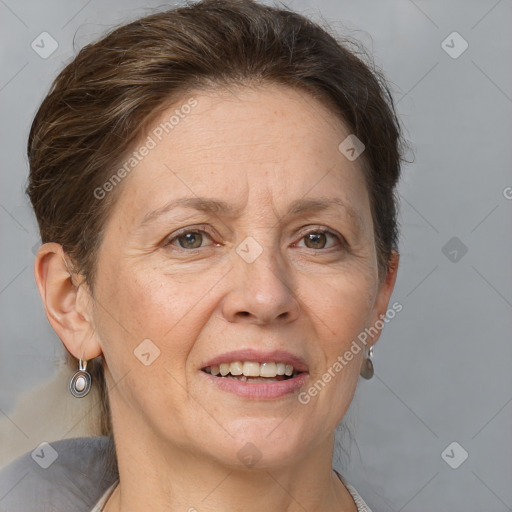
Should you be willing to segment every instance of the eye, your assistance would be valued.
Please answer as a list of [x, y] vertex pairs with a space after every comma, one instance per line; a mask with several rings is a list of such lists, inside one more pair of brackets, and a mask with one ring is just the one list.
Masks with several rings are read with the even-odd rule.
[[183, 249], [197, 249], [203, 246], [203, 241], [207, 238], [211, 240], [210, 235], [206, 231], [202, 230], [194, 230], [188, 229], [171, 236], [165, 243], [165, 246], [171, 245], [176, 246]]
[[182, 248], [189, 249], [194, 249], [199, 247], [202, 245], [203, 237], [201, 232], [188, 232], [178, 237], [177, 240], [179, 244]]
[[320, 230], [311, 231], [305, 234], [300, 240], [304, 240], [306, 247], [312, 249], [324, 249], [332, 247], [336, 245], [336, 244], [326, 247], [328, 242], [329, 238], [334, 238], [341, 245], [343, 245], [338, 235], [328, 230], [324, 229], [318, 229]]

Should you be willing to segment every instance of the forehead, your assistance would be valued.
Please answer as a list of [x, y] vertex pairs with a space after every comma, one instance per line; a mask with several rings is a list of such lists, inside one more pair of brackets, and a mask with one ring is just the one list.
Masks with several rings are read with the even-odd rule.
[[307, 93], [286, 87], [272, 85], [263, 87], [233, 87], [192, 92], [154, 119], [125, 160], [136, 159], [136, 164], [124, 179], [117, 207], [134, 222], [152, 210], [163, 207], [173, 198], [214, 196], [241, 208], [250, 203], [258, 210], [267, 206], [279, 210], [284, 209], [291, 202], [303, 197], [339, 197], [363, 217], [368, 201], [361, 161], [349, 161], [337, 147], [350, 133], [339, 117]]

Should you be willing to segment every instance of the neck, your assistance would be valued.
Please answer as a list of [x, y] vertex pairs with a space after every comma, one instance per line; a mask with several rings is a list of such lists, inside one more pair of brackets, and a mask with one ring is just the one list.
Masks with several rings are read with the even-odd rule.
[[155, 512], [173, 512], [177, 511], [198, 512], [243, 510], [249, 512], [302, 512], [306, 510], [312, 512], [330, 511], [343, 512], [357, 512], [357, 508], [351, 496], [338, 477], [331, 469], [332, 439], [289, 465], [255, 468], [228, 467], [204, 455], [191, 453], [178, 447], [149, 440], [155, 438], [143, 437], [144, 443], [134, 442], [121, 434], [116, 436], [120, 482], [107, 503], [104, 512], [141, 512], [149, 509]]

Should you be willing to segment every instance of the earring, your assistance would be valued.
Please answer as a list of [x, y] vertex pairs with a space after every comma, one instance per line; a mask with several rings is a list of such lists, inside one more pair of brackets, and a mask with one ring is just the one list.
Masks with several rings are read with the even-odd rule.
[[372, 346], [371, 346], [368, 351], [368, 356], [365, 360], [361, 368], [360, 374], [363, 378], [367, 379], [371, 379], [373, 377], [374, 373], [374, 368], [373, 363], [371, 359], [373, 356], [373, 351], [374, 347]]
[[79, 370], [75, 372], [70, 381], [69, 387], [70, 391], [76, 398], [80, 398], [86, 396], [89, 392], [91, 388], [91, 384], [92, 378], [90, 373], [86, 371], [87, 360], [79, 359]]

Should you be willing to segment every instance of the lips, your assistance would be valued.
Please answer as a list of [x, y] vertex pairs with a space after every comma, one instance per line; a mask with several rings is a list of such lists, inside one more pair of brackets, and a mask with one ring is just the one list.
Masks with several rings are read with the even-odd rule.
[[233, 393], [245, 398], [260, 399], [276, 399], [297, 392], [305, 383], [309, 374], [307, 365], [302, 358], [285, 351], [260, 352], [248, 349], [222, 354], [206, 362], [201, 368], [201, 374], [219, 389]]

